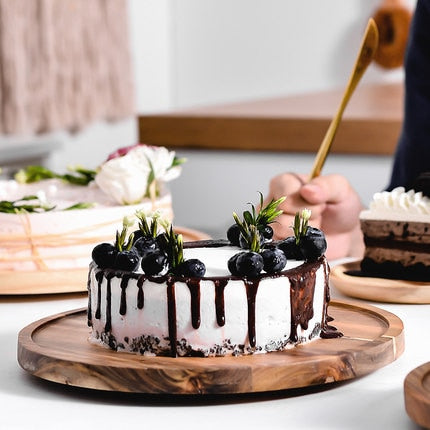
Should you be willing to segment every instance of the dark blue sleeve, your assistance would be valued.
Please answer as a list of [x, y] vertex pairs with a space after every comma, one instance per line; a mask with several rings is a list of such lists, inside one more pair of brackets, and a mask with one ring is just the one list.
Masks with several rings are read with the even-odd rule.
[[430, 171], [430, 0], [418, 0], [414, 16], [411, 25], [407, 50], [405, 58], [405, 85], [404, 118], [401, 133], [395, 155], [391, 179], [388, 189], [390, 190], [398, 186], [403, 186], [409, 190], [420, 173]]

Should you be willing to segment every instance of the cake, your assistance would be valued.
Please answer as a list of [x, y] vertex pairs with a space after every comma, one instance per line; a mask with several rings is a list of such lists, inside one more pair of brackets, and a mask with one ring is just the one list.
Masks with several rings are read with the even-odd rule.
[[361, 270], [364, 275], [396, 279], [430, 282], [430, 198], [424, 195], [422, 191], [406, 190], [401, 186], [389, 192], [387, 191], [375, 194], [368, 210], [363, 211], [360, 215], [361, 228], [364, 236], [365, 250], [361, 265]]
[[78, 269], [83, 271], [82, 279], [85, 283], [92, 248], [98, 243], [111, 237], [112, 231], [121, 227], [124, 216], [130, 216], [138, 210], [161, 212], [166, 219], [173, 219], [171, 194], [163, 185], [167, 181], [178, 176], [182, 160], [178, 160], [173, 153], [164, 148], [157, 148], [139, 144], [131, 147], [121, 148], [112, 155], [94, 171], [76, 168], [71, 173], [60, 175], [40, 166], [31, 166], [18, 172], [14, 179], [0, 180], [0, 274], [2, 274], [2, 285], [6, 282], [14, 283], [14, 277], [24, 274], [34, 275], [45, 274], [52, 276], [56, 273], [63, 274], [63, 279], [67, 282], [65, 271]]
[[[154, 219], [149, 224], [141, 217], [140, 228], [127, 238], [127, 223], [116, 237], [115, 245], [103, 242], [94, 248], [88, 278], [88, 322], [91, 342], [114, 350], [146, 355], [181, 357], [188, 356], [199, 357], [254, 354], [279, 351], [320, 338], [338, 337], [342, 335], [328, 321], [327, 309], [329, 301], [329, 268], [324, 254], [326, 243], [323, 233], [307, 225], [308, 211], [304, 212], [304, 218], [296, 216], [296, 236], [275, 243], [270, 238], [273, 233], [269, 224], [278, 213], [273, 202], [256, 216], [255, 210], [241, 221], [236, 215], [236, 223], [229, 229], [226, 240], [211, 240], [183, 243], [180, 236], [174, 234], [171, 225], [164, 223], [164, 232], [155, 234]], [[117, 260], [122, 253], [131, 254], [131, 261]], [[147, 243], [136, 250], [143, 239]]]

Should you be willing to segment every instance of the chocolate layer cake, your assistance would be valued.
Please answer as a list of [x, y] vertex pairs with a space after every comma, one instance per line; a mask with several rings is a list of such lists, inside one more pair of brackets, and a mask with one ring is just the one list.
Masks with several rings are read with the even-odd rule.
[[362, 272], [367, 275], [395, 279], [402, 279], [418, 281], [430, 281], [430, 200], [420, 192], [410, 191], [406, 192], [404, 188], [400, 187], [390, 192], [376, 193], [368, 211], [361, 212], [360, 219], [365, 245], [365, 253], [361, 265]]

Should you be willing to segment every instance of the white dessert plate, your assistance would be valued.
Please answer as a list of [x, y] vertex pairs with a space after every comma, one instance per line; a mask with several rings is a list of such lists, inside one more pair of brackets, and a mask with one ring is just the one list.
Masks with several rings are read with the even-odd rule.
[[347, 296], [362, 299], [388, 303], [402, 303], [419, 304], [430, 303], [430, 283], [370, 277], [360, 276], [360, 259], [340, 265], [331, 268], [330, 279], [332, 285], [338, 290]]
[[[88, 268], [74, 268], [74, 269], [22, 271], [0, 271], [0, 295], [35, 295], [48, 294], [69, 293], [86, 292], [87, 288]], [[185, 241], [192, 241], [209, 239], [208, 235], [202, 232], [182, 227], [176, 227], [175, 231], [183, 236]]]
[[136, 393], [191, 395], [255, 393], [318, 386], [352, 379], [365, 375], [394, 361], [402, 354], [404, 347], [403, 323], [398, 317], [391, 313], [369, 305], [332, 301], [327, 311], [334, 319], [332, 324], [345, 335], [341, 338], [321, 339], [285, 351], [234, 357], [188, 358], [148, 357], [122, 352], [117, 352], [89, 342], [89, 329], [87, 325], [87, 309], [80, 309], [58, 314], [35, 322], [22, 329], [18, 338], [18, 361], [22, 368], [36, 377], [62, 384], [97, 390]]

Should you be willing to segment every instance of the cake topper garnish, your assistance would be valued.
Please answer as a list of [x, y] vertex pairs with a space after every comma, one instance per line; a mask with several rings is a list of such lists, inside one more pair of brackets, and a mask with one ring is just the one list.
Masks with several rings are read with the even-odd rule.
[[267, 245], [271, 242], [273, 235], [273, 230], [269, 224], [275, 221], [282, 211], [277, 208], [285, 199], [285, 197], [275, 200], [272, 199], [265, 207], [262, 193], [260, 193], [260, 199], [259, 212], [252, 203], [251, 206], [251, 211], [244, 211], [242, 221], [234, 211], [233, 216], [235, 223], [227, 230], [227, 237], [233, 245], [241, 247], [245, 250], [236, 254], [228, 260], [228, 268], [231, 273], [236, 276], [246, 276], [252, 278], [258, 276], [263, 269], [267, 273], [274, 273], [284, 269], [286, 262], [286, 258], [282, 251], [273, 246], [269, 247]]
[[107, 194], [113, 197], [117, 203], [126, 205], [131, 204], [135, 204], [146, 198], [154, 199], [160, 195], [162, 191], [163, 184], [177, 178], [180, 174], [182, 165], [186, 159], [176, 157], [175, 152], [169, 151], [163, 147], [158, 147], [141, 144], [137, 144], [132, 146], [121, 149], [110, 155], [107, 160], [97, 170], [95, 177], [96, 184]]
[[32, 183], [47, 179], [60, 179], [67, 183], [84, 186], [89, 184], [94, 179], [96, 172], [93, 170], [86, 169], [81, 166], [69, 166], [67, 170], [71, 173], [61, 174], [57, 173], [43, 166], [31, 165], [21, 169], [14, 175], [15, 180], [19, 183], [23, 184], [28, 183]]

